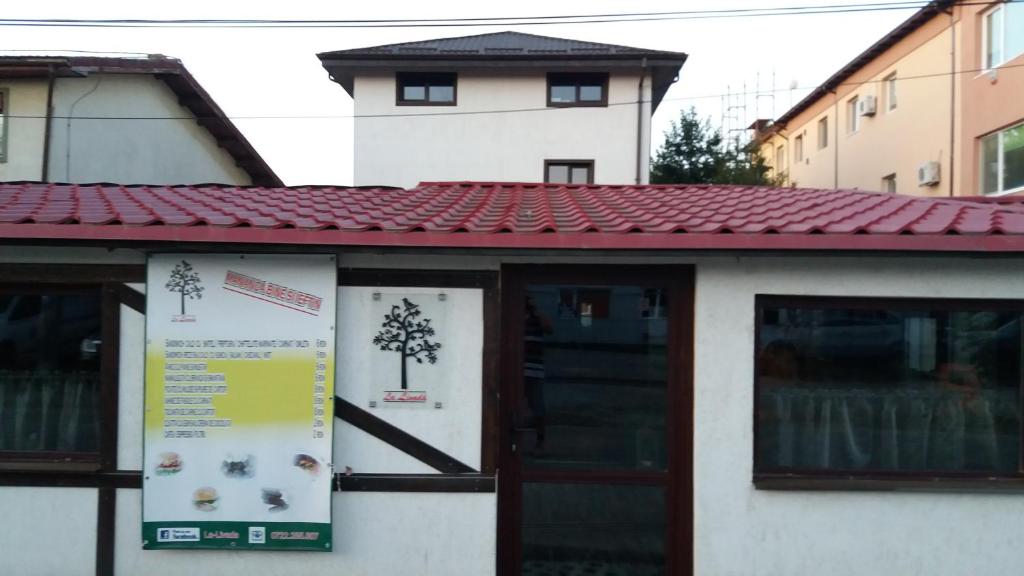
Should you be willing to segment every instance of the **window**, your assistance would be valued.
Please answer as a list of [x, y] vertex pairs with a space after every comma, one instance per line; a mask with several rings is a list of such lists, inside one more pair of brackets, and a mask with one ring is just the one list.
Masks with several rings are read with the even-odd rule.
[[983, 48], [984, 68], [988, 69], [996, 67], [1024, 53], [1024, 3], [1014, 2], [1012, 3], [1001, 3], [983, 15]]
[[781, 145], [776, 148], [775, 163], [775, 171], [777, 176], [780, 176], [785, 173], [785, 151], [784, 146]]
[[46, 459], [46, 454], [56, 455], [78, 454], [85, 460], [97, 460], [99, 450], [99, 409], [102, 300], [99, 287], [51, 287], [0, 285], [0, 453], [10, 459]]
[[608, 74], [581, 74], [553, 73], [548, 75], [548, 86], [547, 105], [551, 107], [597, 106], [607, 106], [607, 96]]
[[990, 135], [981, 139], [981, 165], [982, 193], [987, 194], [1000, 194], [1024, 189], [1024, 124], [1019, 124], [1015, 126]]
[[818, 122], [818, 148], [823, 149], [827, 147], [829, 134], [828, 127], [828, 117], [823, 117]]
[[9, 91], [5, 89], [0, 88], [0, 162], [6, 162], [7, 158], [7, 148], [9, 96]]
[[794, 143], [794, 148], [795, 162], [799, 162], [803, 161], [803, 135], [795, 136]]
[[886, 176], [882, 178], [882, 184], [881, 191], [886, 193], [895, 194], [896, 192], [896, 174], [894, 173]]
[[883, 79], [885, 106], [886, 111], [894, 111], [897, 107], [897, 82], [896, 73], [894, 72]]
[[555, 160], [545, 161], [545, 182], [549, 183], [564, 184], [588, 184], [593, 183], [594, 166], [594, 162], [590, 160], [569, 161]]
[[398, 73], [397, 78], [397, 105], [431, 105], [448, 106], [456, 104], [456, 75], [452, 73]]
[[829, 473], [846, 478], [875, 475], [891, 478], [952, 476], [981, 478], [1021, 475], [1021, 399], [1024, 302], [973, 300], [869, 299], [757, 296], [755, 474], [820, 477]]
[[857, 96], [847, 101], [847, 132], [850, 134], [856, 133], [859, 129], [860, 123], [860, 117], [857, 111], [859, 99]]

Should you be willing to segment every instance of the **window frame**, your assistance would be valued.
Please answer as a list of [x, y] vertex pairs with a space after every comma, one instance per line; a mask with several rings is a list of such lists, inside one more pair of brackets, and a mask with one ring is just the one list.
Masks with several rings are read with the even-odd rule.
[[[804, 490], [808, 489], [843, 490], [925, 490], [929, 491], [987, 489], [991, 488], [1024, 491], [1024, 424], [1022, 424], [1018, 449], [1018, 470], [1014, 473], [987, 471], [936, 471], [872, 470], [772, 469], [759, 462], [758, 450], [760, 431], [758, 406], [761, 390], [761, 364], [760, 353], [764, 312], [768, 308], [788, 307], [800, 308], [879, 310], [935, 310], [944, 312], [987, 310], [1019, 313], [1024, 317], [1024, 300], [1002, 299], [903, 297], [815, 296], [769, 294], [755, 294], [753, 357], [752, 460], [753, 485], [758, 489]], [[1024, 377], [1020, 383], [1020, 402], [1024, 406]], [[1020, 415], [1024, 423], [1024, 411]]]
[[[882, 192], [889, 194], [895, 194], [897, 182], [896, 177], [896, 173], [891, 173], [882, 177]], [[890, 187], [890, 182], [891, 184], [891, 190]]]
[[8, 147], [8, 140], [10, 117], [10, 88], [0, 87], [0, 163], [6, 163], [8, 159], [7, 151]]
[[859, 94], [847, 100], [847, 134], [852, 135], [859, 132], [861, 123], [859, 114], [857, 110], [857, 106], [860, 100]]
[[[977, 138], [978, 162], [978, 190], [982, 196], [996, 197], [1024, 192], [1024, 185], [1008, 189], [1004, 188], [1005, 171], [1004, 156], [1004, 142], [1003, 133], [1016, 128], [1024, 128], [1024, 122], [1019, 122]], [[997, 155], [998, 189], [987, 194], [984, 190], [985, 168], [985, 159], [984, 144], [985, 140], [992, 137], [996, 138], [997, 148]]]
[[38, 293], [43, 292], [77, 294], [95, 291], [100, 300], [100, 333], [103, 344], [100, 357], [99, 388], [97, 398], [99, 440], [96, 452], [20, 451], [0, 451], [0, 482], [4, 473], [46, 472], [45, 483], [53, 482], [59, 485], [68, 474], [112, 472], [117, 470], [120, 330], [120, 309], [123, 304], [139, 311], [144, 308], [144, 297], [126, 286], [126, 282], [145, 283], [145, 266], [117, 265], [28, 265], [0, 264], [0, 293]]
[[[548, 72], [546, 79], [546, 89], [545, 98], [547, 107], [561, 108], [578, 107], [608, 107], [609, 72]], [[572, 84], [575, 89], [575, 102], [554, 102], [551, 98], [551, 91], [553, 83], [564, 84]], [[580, 90], [582, 85], [593, 85], [597, 83], [601, 84], [602, 96], [601, 101], [580, 101]]]
[[885, 110], [887, 114], [894, 111], [898, 108], [898, 88], [897, 84], [898, 80], [896, 71], [894, 71], [883, 78], [883, 94], [885, 98]]
[[828, 124], [828, 115], [819, 119], [817, 125], [818, 129], [817, 133], [818, 137], [818, 144], [817, 148], [820, 150], [827, 148], [829, 143]]
[[[1000, 67], [1010, 61], [1023, 54], [1024, 51], [1011, 55], [1007, 54], [1006, 44], [1007, 42], [1007, 19], [1008, 11], [1005, 11], [1007, 4], [1001, 1], [994, 4], [994, 5], [980, 14], [981, 24], [981, 45], [979, 53], [982, 61], [979, 67], [984, 71], [990, 71]], [[1001, 42], [1000, 49], [1000, 60], [989, 62], [988, 45], [992, 34], [989, 24], [989, 17], [996, 13], [1002, 11], [1000, 22], [1001, 29], [999, 30]]]
[[[457, 106], [458, 94], [458, 75], [454, 72], [396, 72], [395, 76], [396, 96], [396, 106]], [[408, 100], [404, 98], [404, 87], [410, 83], [422, 81], [425, 92], [424, 100]], [[430, 86], [447, 87], [450, 80], [452, 91], [452, 101], [430, 101]]]
[[794, 137], [794, 162], [798, 163], [804, 161], [804, 145], [803, 134], [801, 134]]
[[[576, 185], [590, 185], [594, 183], [595, 169], [595, 161], [591, 159], [578, 159], [574, 160], [560, 159], [545, 159], [543, 165], [543, 180], [544, 184], [573, 186]], [[551, 166], [557, 166], [560, 165], [565, 165], [569, 167], [569, 175], [571, 180], [572, 168], [577, 167], [586, 167], [588, 173], [586, 182], [582, 183], [571, 182], [567, 183], [559, 183], [549, 181], [549, 171]]]

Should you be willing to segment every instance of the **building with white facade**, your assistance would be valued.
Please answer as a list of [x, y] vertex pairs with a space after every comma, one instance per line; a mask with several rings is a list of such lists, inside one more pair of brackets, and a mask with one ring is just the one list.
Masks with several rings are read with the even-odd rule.
[[421, 181], [468, 180], [535, 182], [640, 184], [648, 182], [650, 119], [688, 56], [684, 54], [509, 32], [504, 32], [320, 53], [319, 58], [332, 77], [354, 98], [354, 184], [411, 186]]
[[244, 185], [282, 185], [281, 180], [179, 60], [158, 55], [136, 58], [41, 56], [0, 56], [0, 181], [34, 181], [80, 183], [109, 182], [148, 184], [213, 183]]

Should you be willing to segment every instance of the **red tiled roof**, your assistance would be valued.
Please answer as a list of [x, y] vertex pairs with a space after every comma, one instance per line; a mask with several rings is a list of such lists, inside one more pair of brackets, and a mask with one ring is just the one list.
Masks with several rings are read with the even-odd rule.
[[536, 184], [462, 183], [425, 183], [408, 190], [392, 188], [314, 187], [139, 186], [0, 183], [0, 238], [107, 241], [186, 242], [534, 249], [849, 250], [1024, 252], [1024, 212], [1019, 207], [980, 202], [887, 195], [854, 191], [705, 185], [653, 186], [569, 186]]

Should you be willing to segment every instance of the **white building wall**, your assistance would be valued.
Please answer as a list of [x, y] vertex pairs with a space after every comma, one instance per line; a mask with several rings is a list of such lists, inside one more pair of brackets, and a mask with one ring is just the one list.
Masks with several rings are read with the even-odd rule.
[[0, 90], [5, 90], [8, 94], [6, 160], [0, 163], [0, 181], [39, 180], [41, 176], [44, 139], [47, 89], [47, 80], [0, 80]]
[[0, 574], [14, 576], [85, 576], [95, 574], [96, 526], [98, 500], [97, 490], [88, 488], [0, 487], [0, 506], [4, 519], [0, 524]]
[[[503, 72], [499, 75], [473, 72], [458, 72], [456, 106], [396, 106], [396, 74], [365, 75], [355, 78], [355, 145], [354, 184], [411, 187], [422, 181], [497, 181], [544, 182], [544, 160], [594, 160], [594, 182], [601, 184], [632, 184], [636, 182], [637, 143], [637, 103], [639, 74], [612, 73], [609, 79], [608, 107], [546, 108], [546, 71], [527, 73]], [[642, 183], [647, 183], [650, 141], [650, 75], [645, 79], [640, 154]], [[497, 110], [517, 110], [513, 112], [489, 112]]]
[[[176, 96], [163, 82], [151, 75], [137, 74], [94, 74], [84, 78], [61, 78], [56, 81], [53, 101], [55, 117], [51, 124], [50, 181], [87, 183], [112, 182], [123, 184], [194, 184], [198, 183], [251, 184], [248, 173], [236, 166], [232, 156], [217, 145], [214, 137], [196, 122], [191, 111], [179, 104]], [[45, 83], [40, 105], [45, 112]]]
[[878, 296], [940, 298], [1021, 298], [1024, 294], [1024, 261], [922, 258], [849, 259], [731, 258], [701, 260], [697, 267], [695, 328], [694, 487], [695, 574], [722, 576], [795, 576], [888, 574], [906, 576], [1001, 575], [1020, 571], [1020, 542], [1024, 537], [1024, 496], [992, 493], [982, 489], [965, 493], [814, 491], [756, 491], [752, 483], [753, 425], [754, 294]]
[[[524, 257], [383, 255], [341, 254], [339, 266], [438, 269], [497, 269], [502, 263], [653, 264], [694, 264], [696, 268], [694, 452], [694, 522], [695, 574], [720, 576], [838, 576], [871, 574], [928, 575], [999, 575], [1019, 572], [1020, 542], [1024, 537], [1024, 495], [984, 491], [936, 492], [771, 491], [754, 489], [752, 463], [754, 296], [760, 294], [946, 298], [1021, 298], [1024, 293], [1024, 259], [854, 257], [700, 257], [528, 258]], [[334, 493], [334, 551], [329, 553], [255, 553], [220, 551], [141, 551], [141, 490], [118, 490], [116, 537], [117, 574], [179, 574], [183, 566], [223, 575], [291, 573], [300, 559], [302, 572], [319, 569], [346, 574], [494, 574], [497, 539], [496, 494]], [[0, 509], [19, 522], [6, 522], [0, 530], [0, 574], [90, 574], [94, 563], [95, 489], [0, 488]], [[141, 374], [143, 327], [142, 316], [122, 309], [120, 459], [123, 470], [140, 467]], [[2, 249], [0, 261], [104, 262], [105, 249]], [[345, 452], [341, 441], [365, 454], [390, 447], [336, 421], [336, 462]], [[142, 263], [139, 252], [118, 250], [107, 261]], [[378, 471], [420, 471], [383, 456]], [[59, 540], [61, 555], [52, 554]]]

